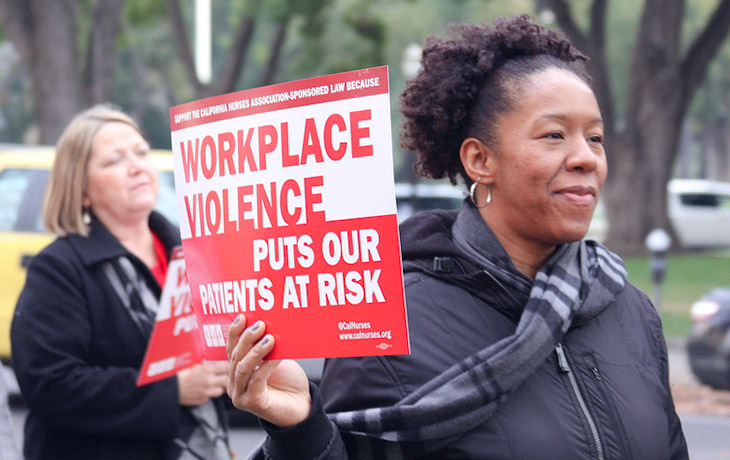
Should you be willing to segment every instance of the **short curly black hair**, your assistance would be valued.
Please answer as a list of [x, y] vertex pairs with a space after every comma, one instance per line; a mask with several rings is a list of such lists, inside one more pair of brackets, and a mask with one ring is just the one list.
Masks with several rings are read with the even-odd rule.
[[421, 176], [437, 179], [447, 177], [455, 185], [459, 175], [470, 184], [458, 154], [462, 141], [468, 137], [476, 137], [488, 143], [494, 141], [494, 132], [499, 116], [512, 107], [515, 85], [536, 72], [553, 67], [569, 70], [587, 82], [591, 81], [582, 64], [589, 59], [574, 47], [561, 33], [535, 25], [527, 14], [510, 19], [497, 19], [492, 27], [488, 25], [457, 24], [451, 27], [454, 39], [443, 39], [433, 36], [427, 39], [421, 58], [421, 68], [417, 76], [408, 82], [407, 87], [401, 96], [401, 112], [404, 117], [402, 147], [417, 153], [416, 172]]

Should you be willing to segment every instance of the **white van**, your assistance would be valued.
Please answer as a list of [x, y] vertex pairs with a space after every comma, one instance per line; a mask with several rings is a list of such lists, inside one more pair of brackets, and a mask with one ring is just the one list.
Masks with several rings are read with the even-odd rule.
[[668, 205], [669, 217], [679, 238], [685, 247], [717, 247], [730, 246], [730, 182], [724, 182], [694, 179], [672, 179], [668, 185]]

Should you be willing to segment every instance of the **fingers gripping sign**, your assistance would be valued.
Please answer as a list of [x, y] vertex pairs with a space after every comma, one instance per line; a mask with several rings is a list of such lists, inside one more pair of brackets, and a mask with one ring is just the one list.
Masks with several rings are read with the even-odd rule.
[[298, 424], [309, 415], [311, 408], [311, 397], [309, 391], [309, 383], [303, 369], [293, 360], [276, 361], [272, 360], [264, 360], [274, 347], [275, 341], [271, 334], [265, 334], [266, 327], [263, 321], [257, 321], [248, 328], [246, 318], [242, 315], [238, 315], [229, 329], [226, 350], [230, 364], [227, 391], [234, 405], [239, 409], [248, 411], [271, 423], [281, 427], [288, 427]]

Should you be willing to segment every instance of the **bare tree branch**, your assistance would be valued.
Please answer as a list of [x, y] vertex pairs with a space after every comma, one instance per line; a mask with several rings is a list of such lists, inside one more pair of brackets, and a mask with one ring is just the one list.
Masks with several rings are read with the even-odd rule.
[[569, 4], [564, 0], [547, 0], [546, 4], [552, 11], [555, 14], [557, 23], [563, 32], [565, 32], [573, 44], [582, 51], [587, 52], [588, 42], [587, 38], [583, 32], [579, 29], [572, 16]]
[[217, 88], [220, 93], [225, 93], [233, 91], [238, 80], [243, 71], [245, 59], [248, 51], [255, 24], [254, 20], [249, 15], [242, 18], [237, 31], [235, 39], [228, 53], [227, 57]]
[[591, 28], [589, 32], [590, 38], [594, 48], [599, 48], [602, 54], [605, 48], [605, 22], [607, 7], [607, 0], [594, 0], [590, 12], [590, 26]]
[[684, 83], [685, 91], [685, 104], [689, 103], [700, 84], [704, 79], [709, 65], [720, 47], [726, 39], [730, 30], [730, 0], [722, 0], [718, 5], [702, 31], [697, 35], [688, 50], [680, 66], [681, 79]]
[[276, 31], [272, 42], [271, 51], [262, 81], [261, 80], [262, 85], [273, 84], [280, 60], [281, 52], [286, 38], [289, 20], [286, 18], [281, 20], [277, 25]]
[[[131, 70], [133, 77], [133, 89], [131, 98], [132, 108], [129, 115], [135, 120], [142, 120], [143, 114], [147, 107], [148, 98], [147, 91], [145, 84], [145, 69], [139, 54], [138, 46], [129, 46], [127, 50], [128, 51], [131, 65]], [[132, 27], [128, 20], [123, 19], [122, 24], [122, 31], [127, 37], [131, 37], [132, 31]]]
[[185, 27], [179, 0], [167, 0], [174, 39], [189, 80], [194, 90], [195, 94], [200, 95], [204, 87], [197, 75], [191, 44], [186, 33]]

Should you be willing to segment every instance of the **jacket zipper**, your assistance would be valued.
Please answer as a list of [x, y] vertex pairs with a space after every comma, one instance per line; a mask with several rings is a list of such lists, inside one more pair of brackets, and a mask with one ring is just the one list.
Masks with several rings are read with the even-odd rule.
[[599, 460], [605, 460], [602, 442], [598, 433], [595, 422], [589, 411], [577, 382], [576, 378], [568, 362], [562, 343], [558, 343], [555, 348], [558, 361], [559, 368], [561, 372], [567, 374], [572, 388], [578, 402], [581, 410], [588, 424], [591, 431]]
[[[605, 455], [603, 451], [603, 445], [594, 420], [589, 411], [579, 387], [575, 376], [570, 367], [564, 350], [561, 342], [558, 342], [555, 348], [560, 371], [567, 374], [572, 388], [584, 416], [589, 426], [597, 452], [598, 460], [605, 460]], [[487, 270], [483, 270], [514, 302], [519, 303], [508, 289]], [[597, 380], [601, 380], [600, 374], [597, 368], [593, 368], [593, 373]]]
[[[628, 439], [620, 417], [615, 406], [614, 400], [611, 396], [604, 382], [600, 372], [595, 362], [595, 358], [591, 356], [593, 366], [591, 370], [595, 379], [599, 382], [598, 387], [603, 394], [603, 397], [608, 407], [608, 412], [612, 422], [614, 425], [620, 439]], [[619, 444], [624, 455], [620, 458], [627, 459], [634, 458], [630, 453], [630, 443], [628, 442], [620, 442]]]

